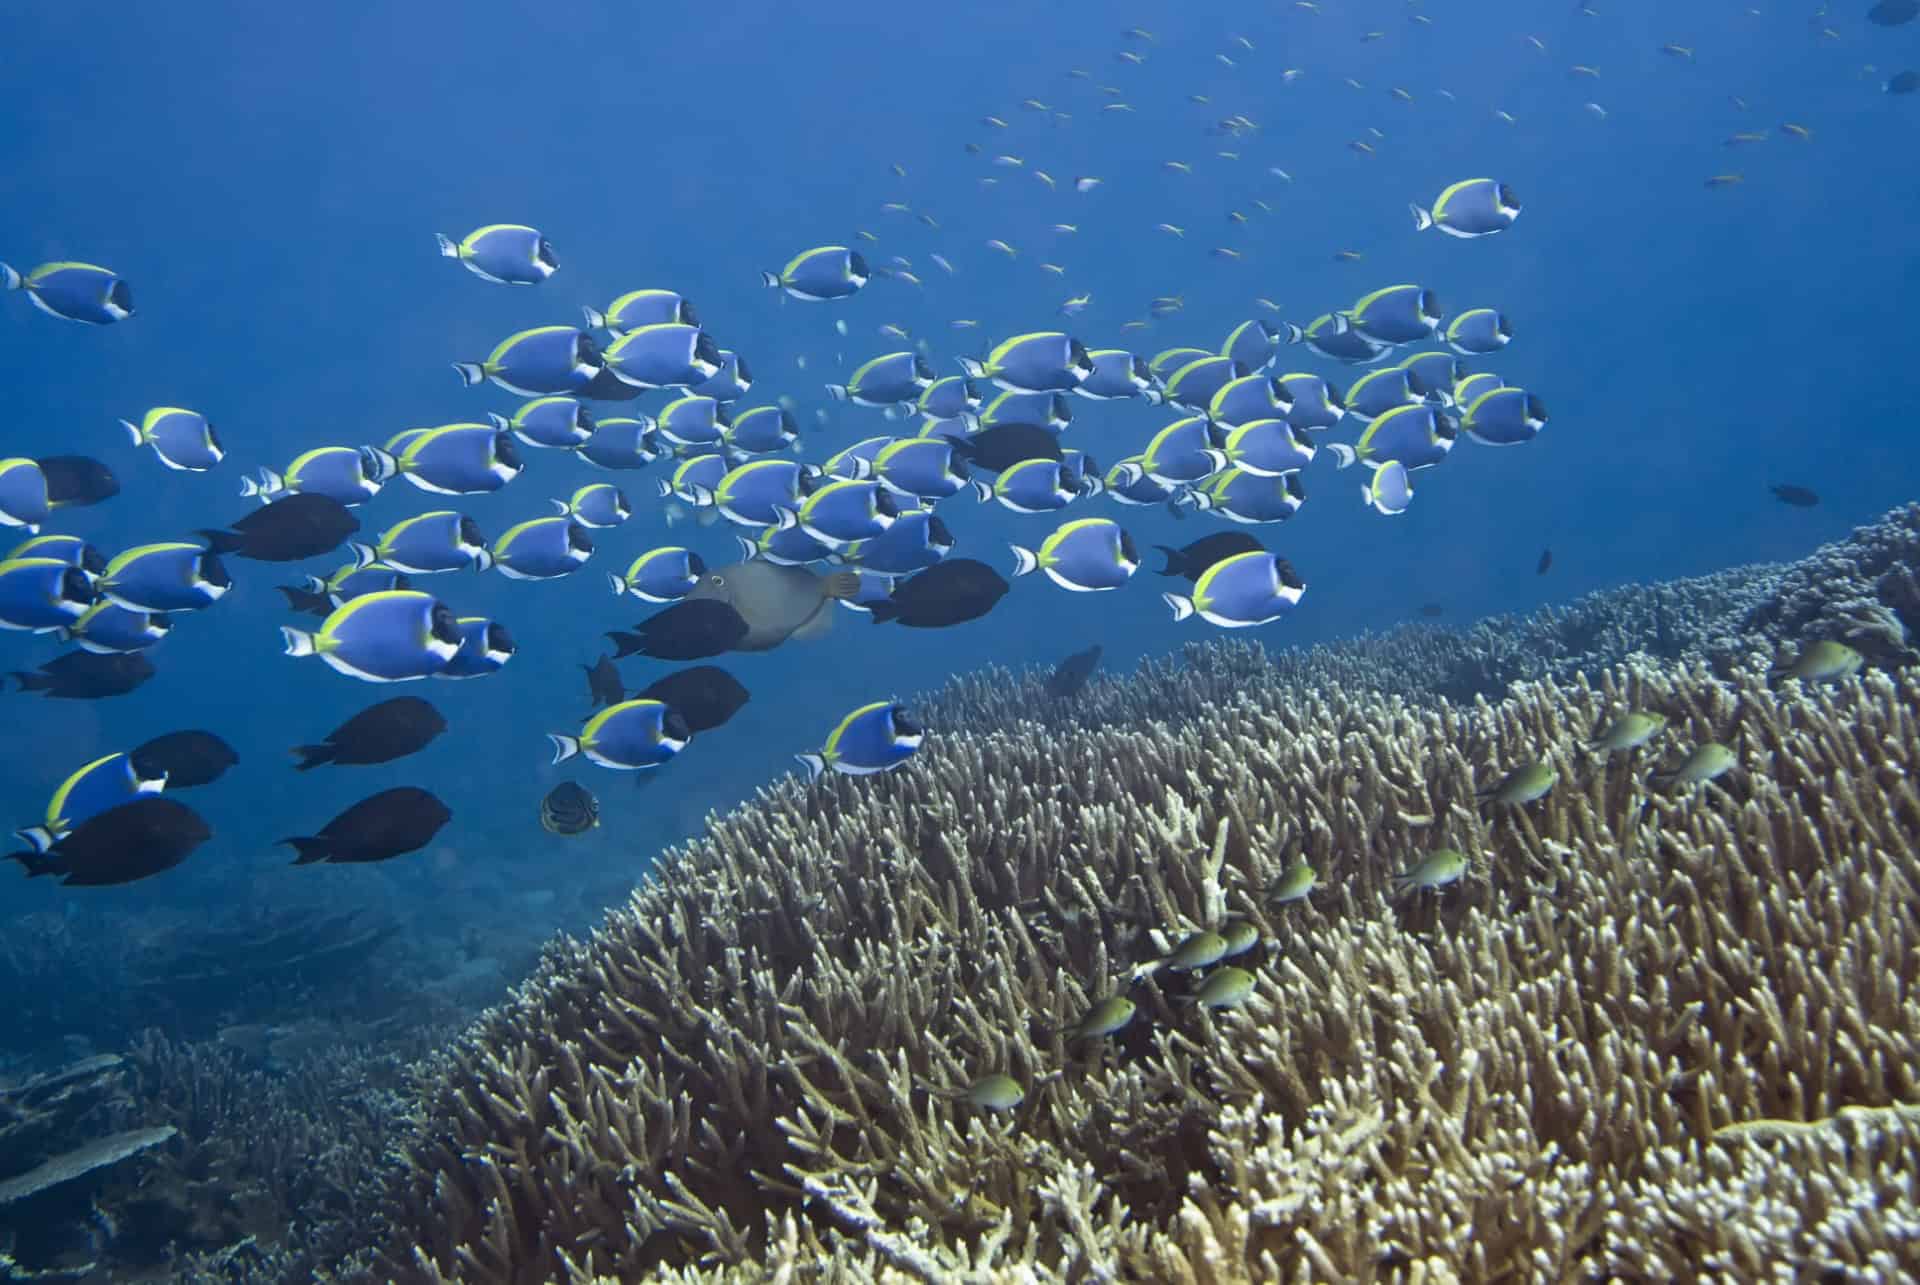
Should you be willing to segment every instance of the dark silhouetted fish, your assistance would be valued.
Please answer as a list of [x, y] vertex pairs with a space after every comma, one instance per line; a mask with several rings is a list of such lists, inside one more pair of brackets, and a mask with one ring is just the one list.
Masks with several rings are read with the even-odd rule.
[[1057, 435], [1041, 426], [1007, 422], [953, 440], [952, 452], [969, 466], [996, 473], [1028, 459], [1062, 460], [1063, 454]]
[[231, 530], [199, 530], [213, 552], [264, 561], [284, 562], [301, 560], [333, 551], [359, 530], [359, 522], [343, 504], [329, 496], [316, 492], [296, 492], [257, 509], [232, 524]]
[[1883, 84], [1883, 91], [1890, 95], [1902, 95], [1909, 94], [1920, 88], [1920, 73], [1913, 70], [1905, 70], [1894, 75]]
[[304, 771], [324, 763], [340, 765], [367, 765], [387, 762], [417, 752], [447, 729], [443, 715], [428, 701], [415, 697], [396, 697], [368, 707], [328, 734], [320, 744], [298, 746], [293, 752], [301, 757], [296, 769]]
[[216, 780], [238, 761], [237, 753], [219, 736], [203, 730], [186, 730], [153, 738], [130, 752], [129, 757], [139, 776], [149, 779], [164, 772], [168, 791], [207, 785]]
[[1080, 693], [1098, 666], [1102, 655], [1102, 645], [1096, 644], [1061, 660], [1043, 687], [1048, 695], [1057, 700], [1069, 699]]
[[894, 621], [909, 627], [936, 628], [963, 623], [986, 615], [1009, 589], [1009, 583], [991, 567], [971, 558], [949, 559], [897, 583], [890, 600], [874, 603], [870, 609], [875, 624]]
[[1196, 540], [1180, 549], [1157, 545], [1153, 546], [1166, 556], [1166, 564], [1158, 574], [1179, 577], [1194, 581], [1210, 567], [1229, 557], [1263, 548], [1258, 539], [1244, 532], [1225, 531]]
[[1425, 603], [1419, 609], [1419, 614], [1426, 618], [1436, 618], [1442, 616], [1446, 609], [1441, 603]]
[[8, 855], [27, 869], [29, 876], [56, 875], [67, 886], [102, 886], [128, 883], [154, 875], [176, 866], [211, 836], [210, 826], [191, 808], [163, 795], [147, 795], [92, 817], [56, 841], [46, 853], [19, 852]]
[[1868, 9], [1867, 18], [1876, 25], [1889, 26], [1902, 25], [1912, 20], [1920, 11], [1920, 0], [1881, 0]]
[[297, 849], [296, 865], [318, 862], [349, 863], [379, 862], [414, 851], [426, 845], [451, 818], [450, 810], [432, 793], [416, 787], [394, 787], [361, 800], [328, 823], [316, 836], [290, 837], [281, 841]]
[[550, 832], [562, 836], [575, 836], [599, 825], [599, 806], [592, 792], [569, 780], [556, 786], [541, 801], [541, 825]]
[[328, 594], [297, 586], [278, 585], [277, 589], [287, 598], [289, 609], [297, 613], [307, 614], [323, 618], [331, 614], [335, 607]]
[[716, 600], [696, 600], [679, 602], [640, 622], [632, 633], [613, 631], [607, 635], [616, 644], [615, 658], [638, 654], [669, 660], [693, 660], [721, 654], [746, 638], [750, 630], [749, 622], [730, 604]]
[[99, 503], [119, 495], [120, 487], [115, 474], [107, 465], [91, 457], [72, 455], [43, 457], [36, 461], [46, 480], [49, 505], [56, 507], [67, 506], [80, 507]]
[[139, 653], [96, 653], [74, 650], [40, 666], [38, 673], [16, 672], [12, 675], [19, 683], [22, 691], [39, 691], [52, 698], [97, 699], [126, 694], [152, 678], [156, 672], [151, 662]]
[[709, 665], [690, 667], [662, 677], [637, 694], [635, 698], [658, 700], [681, 715], [690, 731], [695, 734], [721, 727], [750, 700], [750, 693], [726, 670]]
[[1543, 550], [1537, 562], [1536, 569], [1536, 575], [1544, 575], [1549, 571], [1553, 563], [1553, 555], [1550, 548]]
[[1796, 507], [1814, 507], [1820, 503], [1820, 495], [1807, 488], [1790, 484], [1775, 484], [1769, 488], [1777, 500], [1788, 505]]
[[592, 708], [621, 703], [625, 698], [625, 691], [622, 679], [612, 657], [603, 654], [593, 666], [581, 666], [586, 674], [589, 687], [589, 695]]

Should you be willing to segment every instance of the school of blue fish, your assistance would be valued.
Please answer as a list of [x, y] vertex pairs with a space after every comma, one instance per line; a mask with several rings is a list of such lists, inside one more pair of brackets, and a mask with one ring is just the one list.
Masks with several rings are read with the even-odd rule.
[[[693, 281], [648, 281], [610, 299], [556, 301], [566, 282], [561, 252], [534, 226], [492, 222], [437, 244], [480, 288], [525, 287], [530, 325], [452, 363], [460, 386], [492, 385], [525, 400], [508, 414], [450, 411], [448, 423], [399, 430], [380, 443], [316, 442], [291, 460], [252, 460], [236, 490], [260, 507], [189, 533], [166, 531], [111, 555], [54, 530], [62, 508], [109, 501], [119, 488], [111, 467], [84, 456], [0, 459], [0, 521], [27, 536], [0, 564], [0, 628], [58, 635], [75, 649], [19, 677], [21, 688], [80, 700], [118, 695], [156, 676], [147, 656], [184, 616], [216, 610], [233, 583], [230, 561], [315, 564], [285, 595], [284, 651], [366, 684], [485, 678], [510, 663], [569, 666], [577, 656], [519, 657], [510, 622], [466, 614], [427, 577], [481, 570], [524, 581], [565, 578], [600, 556], [615, 600], [658, 608], [630, 629], [609, 629], [615, 652], [584, 668], [597, 710], [580, 725], [545, 730], [554, 755], [624, 772], [658, 769], [733, 716], [748, 696], [723, 668], [695, 664], [630, 693], [615, 662], [629, 656], [692, 662], [818, 636], [839, 607], [906, 628], [953, 628], [987, 615], [1027, 576], [1075, 593], [1129, 591], [1142, 557], [1125, 524], [1129, 507], [1156, 506], [1226, 525], [1165, 554], [1160, 574], [1190, 583], [1140, 606], [1230, 629], [1266, 626], [1301, 608], [1310, 580], [1270, 543], [1316, 491], [1390, 519], [1474, 467], [1455, 447], [1525, 447], [1550, 423], [1542, 391], [1506, 382], [1498, 358], [1525, 328], [1492, 298], [1444, 299], [1418, 281], [1386, 280], [1296, 322], [1256, 315], [1189, 319], [1178, 296], [1150, 300], [1147, 316], [1185, 328], [1193, 343], [1140, 352], [1122, 342], [1149, 323], [1130, 320], [1115, 335], [1079, 332], [1092, 295], [1075, 292], [1029, 330], [943, 356], [896, 324], [879, 328], [887, 351], [854, 354], [844, 381], [814, 385], [878, 431], [831, 451], [807, 451], [795, 396], [755, 400], [751, 335], [856, 297], [878, 280], [929, 289], [906, 256], [872, 262], [880, 237], [863, 230], [852, 245], [764, 246], [769, 307], [761, 315], [706, 318]], [[20, 833], [26, 871], [76, 884], [126, 883], [175, 866], [211, 836], [177, 791], [213, 783], [238, 754], [212, 733], [187, 730], [79, 766]], [[425, 847], [454, 814], [427, 790], [395, 785], [356, 804], [313, 835], [288, 838], [298, 861], [380, 861]], [[1432, 257], [1513, 232], [1527, 207], [1500, 175], [1467, 175], [1435, 191], [1408, 192], [1408, 242]], [[897, 700], [874, 700], [834, 720], [821, 744], [796, 755], [808, 775], [883, 773], [909, 760], [927, 733]], [[426, 746], [447, 726], [429, 700], [403, 696], [372, 704], [300, 754], [299, 765], [392, 763]], [[132, 285], [107, 266], [58, 261], [23, 272], [0, 264], [0, 284], [54, 317], [97, 327], [137, 318]], [[121, 423], [131, 444], [168, 470], [221, 469], [231, 449], [204, 411], [159, 405]], [[1055, 236], [1078, 232], [1074, 204], [1104, 180], [969, 141], [970, 182], [1030, 174], [1028, 202], [1046, 202]], [[738, 548], [727, 563], [687, 545], [602, 550], [646, 502], [704, 532], [725, 523]], [[1071, 442], [1113, 402], [1144, 402], [1164, 410], [1164, 425], [1103, 465]], [[530, 468], [540, 481], [522, 520], [490, 537], [459, 508], [461, 498], [514, 486]], [[942, 514], [989, 503], [1017, 515], [1018, 537], [968, 549]], [[541, 804], [542, 825], [573, 835], [598, 824], [592, 794], [569, 781]], [[903, 201], [881, 213], [915, 216], [944, 246], [926, 260], [956, 280], [968, 236]], [[1077, 70], [1070, 77], [1102, 114], [1132, 111], [1125, 91]], [[1136, 70], [1157, 38], [1138, 27], [1123, 34], [1115, 61]], [[1237, 114], [1207, 130], [1221, 142], [1253, 136], [1258, 124]], [[365, 522], [366, 506], [391, 489], [413, 501]], [[1062, 123], [1070, 114], [1031, 98], [1020, 110]], [[1000, 236], [973, 245], [1012, 260], [1022, 252]], [[986, 115], [989, 134], [1016, 134], [1006, 116]], [[1071, 132], [1053, 130], [1046, 146], [1070, 149]]]

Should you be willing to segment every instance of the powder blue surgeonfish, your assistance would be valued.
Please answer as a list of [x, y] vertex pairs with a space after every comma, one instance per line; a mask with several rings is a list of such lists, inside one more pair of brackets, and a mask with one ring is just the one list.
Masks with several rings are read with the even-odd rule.
[[1164, 592], [1162, 596], [1172, 610], [1176, 621], [1195, 615], [1217, 626], [1233, 628], [1261, 625], [1279, 619], [1292, 610], [1304, 592], [1305, 584], [1287, 561], [1265, 550], [1255, 550], [1231, 556], [1211, 565], [1196, 579], [1191, 598]]
[[41, 265], [25, 275], [0, 262], [0, 290], [25, 290], [36, 307], [55, 317], [93, 325], [110, 325], [135, 314], [130, 286], [110, 269], [80, 262], [54, 262]]
[[1393, 366], [1370, 371], [1352, 384], [1347, 392], [1345, 401], [1347, 414], [1364, 423], [1368, 423], [1398, 408], [1423, 404], [1427, 399], [1414, 389], [1413, 372], [1403, 366]]
[[608, 579], [616, 595], [630, 593], [649, 603], [671, 603], [683, 598], [696, 586], [707, 571], [707, 563], [696, 553], [681, 546], [665, 546], [642, 552], [630, 565], [624, 575], [609, 574]]
[[798, 427], [791, 413], [780, 406], [758, 406], [739, 411], [733, 415], [732, 422], [721, 434], [722, 443], [731, 452], [744, 455], [759, 455], [775, 453], [792, 445], [798, 439]]
[[492, 556], [479, 529], [472, 519], [449, 509], [414, 515], [391, 526], [373, 545], [353, 544], [349, 546], [362, 567], [375, 564], [411, 574], [431, 574], [469, 569], [485, 570], [492, 566]]
[[1512, 339], [1512, 328], [1506, 317], [1497, 310], [1489, 308], [1476, 308], [1459, 313], [1445, 328], [1443, 339], [1457, 353], [1474, 356], [1490, 355], [1506, 347]]
[[712, 398], [685, 394], [664, 405], [655, 418], [656, 430], [660, 435], [678, 446], [708, 448], [718, 445], [731, 421], [730, 415], [723, 404]]
[[767, 288], [784, 290], [789, 296], [806, 301], [823, 301], [847, 298], [861, 290], [871, 277], [868, 265], [858, 252], [843, 246], [821, 246], [804, 251], [792, 259], [779, 273], [762, 272], [762, 281]]
[[970, 483], [980, 501], [997, 500], [1005, 507], [1017, 513], [1038, 513], [1058, 511], [1083, 495], [1096, 493], [1105, 488], [1101, 479], [1070, 476], [1063, 460], [1029, 459], [1016, 462], [1003, 470], [992, 486], [978, 479]]
[[839, 721], [819, 751], [795, 756], [808, 771], [809, 780], [816, 780], [828, 769], [848, 775], [867, 775], [895, 769], [920, 749], [925, 733], [901, 705], [888, 701], [878, 701], [860, 707]]
[[1244, 525], [1284, 522], [1294, 516], [1305, 501], [1306, 495], [1297, 470], [1274, 476], [1254, 473], [1238, 467], [1230, 467], [1207, 479], [1204, 484], [1187, 492], [1187, 497], [1195, 508]]
[[941, 437], [913, 437], [890, 442], [877, 453], [872, 462], [872, 475], [894, 494], [936, 501], [950, 497], [965, 487], [971, 478], [965, 464], [955, 458], [952, 440]]
[[822, 476], [817, 467], [789, 459], [761, 459], [749, 461], [727, 472], [708, 497], [696, 492], [696, 500], [713, 504], [725, 518], [741, 526], [762, 527], [780, 525], [784, 516], [796, 512]]
[[540, 580], [560, 578], [576, 570], [588, 560], [594, 548], [586, 528], [564, 514], [545, 516], [518, 523], [500, 536], [494, 543], [492, 550], [495, 568], [509, 578], [521, 580]]
[[1116, 589], [1125, 584], [1139, 567], [1139, 557], [1130, 535], [1112, 519], [1092, 518], [1069, 521], [1061, 525], [1034, 551], [1015, 545], [1010, 546], [1015, 558], [1014, 576], [1019, 577], [1040, 569], [1058, 586], [1076, 592], [1092, 592]]
[[1365, 365], [1383, 360], [1393, 351], [1391, 344], [1372, 339], [1355, 328], [1345, 315], [1329, 312], [1318, 317], [1303, 331], [1303, 341], [1308, 348], [1322, 356], [1350, 364]]
[[691, 740], [691, 733], [683, 716], [659, 700], [636, 699], [609, 706], [588, 719], [577, 736], [548, 734], [555, 747], [554, 764], [581, 754], [599, 766], [617, 770], [636, 770], [660, 766], [670, 760]]
[[724, 403], [738, 400], [752, 388], [753, 378], [746, 359], [732, 350], [720, 349], [720, 368], [705, 380], [690, 387], [690, 391], [698, 395], [707, 396]]
[[595, 427], [591, 414], [576, 398], [562, 396], [550, 396], [532, 400], [522, 405], [511, 418], [489, 412], [488, 419], [496, 428], [510, 432], [523, 443], [536, 448], [575, 450], [590, 440]]
[[487, 424], [451, 424], [434, 428], [414, 438], [396, 460], [396, 471], [421, 490], [439, 494], [470, 494], [497, 491], [518, 476], [525, 466], [510, 434]]
[[370, 446], [325, 446], [306, 451], [296, 457], [282, 474], [262, 467], [258, 479], [242, 478], [240, 493], [270, 503], [290, 493], [320, 493], [349, 508], [359, 505], [376, 496], [397, 469], [397, 461], [387, 451]]
[[975, 379], [989, 379], [998, 387], [1011, 391], [1041, 393], [1070, 393], [1095, 372], [1095, 363], [1081, 341], [1060, 332], [1032, 332], [1013, 337], [994, 347], [984, 360], [962, 357], [960, 362], [966, 374]]
[[700, 328], [683, 323], [655, 323], [627, 332], [612, 344], [603, 355], [606, 367], [619, 381], [639, 389], [686, 387], [700, 384], [720, 371], [721, 351], [712, 336]]
[[77, 619], [59, 631], [61, 637], [94, 654], [120, 654], [141, 651], [161, 641], [171, 628], [170, 618], [165, 614], [131, 610], [109, 601], [97, 601]]
[[934, 372], [923, 357], [912, 351], [901, 351], [876, 357], [857, 367], [846, 384], [828, 384], [825, 389], [835, 400], [852, 401], [860, 405], [889, 409], [916, 402], [935, 382]]
[[198, 412], [176, 407], [160, 407], [149, 410], [138, 425], [126, 420], [119, 421], [135, 446], [150, 445], [163, 465], [172, 470], [199, 472], [210, 470], [224, 458], [225, 452], [211, 423]]
[[1261, 373], [1277, 359], [1281, 346], [1300, 342], [1304, 336], [1300, 327], [1289, 322], [1276, 326], [1263, 320], [1253, 319], [1242, 323], [1229, 333], [1220, 350], [1220, 354], [1244, 364], [1250, 372]]
[[1522, 444], [1536, 437], [1547, 421], [1548, 416], [1540, 398], [1519, 388], [1501, 387], [1482, 393], [1466, 409], [1463, 426], [1468, 435], [1481, 444], [1499, 446]]
[[643, 468], [661, 456], [665, 449], [658, 441], [653, 420], [642, 417], [617, 417], [599, 420], [591, 437], [579, 449], [579, 455], [593, 466], [609, 470], [629, 470]]
[[1421, 341], [1432, 337], [1442, 320], [1437, 297], [1434, 292], [1413, 283], [1382, 288], [1369, 293], [1356, 302], [1347, 314], [1350, 325], [1365, 337], [1376, 342], [1398, 345]]
[[317, 656], [340, 673], [369, 682], [394, 682], [421, 679], [443, 670], [466, 640], [453, 611], [430, 594], [414, 590], [396, 590], [362, 595], [336, 609], [313, 634], [282, 626], [286, 655], [297, 657]]
[[621, 334], [649, 325], [667, 323], [677, 323], [696, 326], [700, 323], [692, 305], [679, 293], [664, 289], [651, 288], [631, 291], [619, 296], [603, 311], [588, 307], [582, 308], [588, 325]]
[[462, 636], [461, 645], [446, 665], [431, 676], [442, 679], [465, 679], [485, 676], [501, 669], [516, 652], [517, 647], [508, 630], [502, 625], [485, 617], [463, 617], [456, 620]]
[[57, 788], [49, 801], [43, 823], [14, 832], [37, 852], [46, 852], [58, 839], [92, 817], [144, 795], [162, 792], [167, 780], [166, 772], [145, 768], [126, 752], [104, 755], [74, 771]]
[[[44, 472], [36, 461], [28, 458], [0, 459], [0, 525], [21, 527], [34, 534], [51, 511], [47, 480]], [[21, 556], [17, 550], [13, 556]]]
[[1317, 445], [1283, 418], [1270, 418], [1252, 421], [1234, 428], [1228, 432], [1222, 451], [1232, 466], [1240, 471], [1258, 476], [1275, 477], [1304, 469], [1317, 453]]
[[841, 480], [828, 483], [808, 496], [795, 514], [796, 523], [810, 535], [832, 547], [874, 537], [887, 529], [899, 515], [899, 508], [890, 493], [873, 480]]
[[1333, 428], [1341, 421], [1346, 408], [1344, 395], [1326, 380], [1317, 374], [1296, 372], [1278, 376], [1275, 382], [1285, 389], [1291, 400], [1291, 406], [1284, 416], [1294, 428], [1317, 430]]
[[1252, 374], [1230, 380], [1216, 391], [1204, 409], [1207, 417], [1219, 425], [1232, 427], [1262, 419], [1287, 416], [1292, 411], [1294, 399], [1292, 391], [1282, 380], [1261, 374]]
[[1159, 404], [1164, 400], [1159, 381], [1144, 358], [1122, 349], [1101, 349], [1088, 352], [1093, 364], [1093, 372], [1071, 390], [1075, 395], [1095, 400], [1114, 400], [1140, 398], [1152, 404]]
[[887, 576], [907, 575], [935, 565], [946, 557], [954, 547], [954, 535], [937, 515], [927, 508], [904, 510], [885, 531], [874, 537], [843, 546], [834, 555], [836, 561]]
[[436, 235], [441, 256], [457, 259], [474, 274], [490, 282], [512, 285], [534, 285], [546, 281], [560, 266], [550, 244], [538, 230], [524, 225], [497, 224], [482, 226], [457, 243], [441, 233]]
[[1334, 454], [1340, 468], [1347, 468], [1357, 461], [1375, 467], [1396, 460], [1410, 470], [1435, 466], [1447, 456], [1458, 437], [1459, 425], [1436, 405], [1421, 403], [1397, 407], [1376, 418], [1353, 447], [1332, 443], [1328, 449]]
[[1453, 237], [1475, 238], [1506, 230], [1518, 217], [1522, 208], [1518, 199], [1507, 185], [1491, 178], [1477, 178], [1454, 183], [1443, 190], [1430, 209], [1414, 204], [1409, 206], [1417, 230], [1436, 228]]
[[528, 397], [581, 393], [606, 369], [606, 362], [590, 335], [580, 329], [564, 326], [544, 326], [517, 332], [501, 342], [483, 362], [454, 362], [454, 368], [468, 387], [490, 380], [506, 390]]
[[1362, 484], [1361, 497], [1363, 502], [1381, 514], [1391, 516], [1404, 512], [1410, 504], [1413, 492], [1408, 469], [1404, 463], [1396, 460], [1387, 463], [1375, 470], [1368, 482]]
[[[41, 632], [70, 628], [96, 600], [95, 584], [84, 570], [58, 558], [28, 557], [0, 562], [0, 628]], [[184, 546], [200, 553], [198, 546]]]
[[170, 612], [197, 610], [209, 606], [230, 590], [232, 582], [218, 555], [195, 543], [163, 542], [127, 549], [111, 559], [94, 586], [101, 596], [135, 611]]
[[619, 526], [629, 519], [632, 512], [630, 503], [625, 493], [611, 483], [599, 482], [584, 485], [576, 489], [569, 499], [552, 501], [558, 513], [569, 515], [582, 526], [601, 529]]

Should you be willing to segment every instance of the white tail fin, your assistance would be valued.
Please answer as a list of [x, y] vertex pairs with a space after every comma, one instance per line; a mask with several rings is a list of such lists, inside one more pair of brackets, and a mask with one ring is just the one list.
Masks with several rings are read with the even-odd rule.
[[0, 288], [8, 291], [21, 289], [25, 283], [19, 271], [0, 261]]
[[460, 258], [460, 248], [458, 244], [443, 234], [436, 233], [439, 254], [444, 257]]
[[1194, 606], [1190, 599], [1170, 593], [1163, 593], [1161, 596], [1171, 609], [1176, 622], [1183, 621], [1194, 614]]
[[663, 499], [672, 496], [673, 492], [673, 487], [666, 479], [656, 479], [655, 485], [658, 496]]
[[1416, 229], [1422, 231], [1429, 229], [1435, 224], [1430, 212], [1418, 204], [1410, 203], [1408, 207], [1413, 217]]
[[495, 557], [489, 550], [482, 548], [475, 554], [474, 563], [476, 572], [484, 572], [492, 569], [495, 564]]
[[607, 319], [605, 314], [590, 306], [583, 306], [582, 311], [589, 328], [607, 328]]
[[824, 386], [827, 392], [834, 400], [844, 401], [849, 399], [849, 390], [846, 385], [828, 384]]
[[903, 420], [915, 413], [916, 407], [910, 403], [896, 403], [886, 407], [883, 413], [883, 418], [892, 421]]
[[368, 475], [370, 480], [383, 483], [391, 478], [398, 470], [397, 461], [393, 455], [384, 449], [368, 446], [362, 448], [366, 457], [373, 464], [373, 471]]
[[506, 431], [513, 429], [512, 421], [496, 412], [488, 412], [486, 418], [497, 431]]
[[781, 278], [777, 274], [762, 270], [761, 275], [764, 288], [779, 289], [782, 284]]
[[23, 842], [27, 844], [37, 853], [45, 853], [51, 848], [56, 840], [56, 836], [46, 827], [34, 826], [15, 831], [16, 836]]
[[794, 756], [803, 766], [807, 772], [809, 783], [817, 781], [823, 773], [826, 766], [824, 758], [818, 754], [800, 754]]
[[327, 588], [326, 582], [319, 577], [310, 574], [304, 577], [304, 581], [309, 591], [317, 593], [322, 592]]
[[581, 753], [581, 747], [577, 738], [556, 734], [548, 734], [549, 739], [554, 743], [555, 753], [552, 763], [557, 764]]
[[262, 483], [257, 481], [253, 478], [243, 475], [240, 482], [240, 493], [243, 498], [261, 495], [265, 489]]
[[626, 594], [630, 587], [628, 582], [620, 576], [609, 572], [607, 576], [611, 590], [616, 597]]
[[285, 646], [283, 654], [296, 657], [304, 657], [316, 655], [318, 650], [315, 636], [310, 633], [288, 627], [282, 625], [281, 630]]
[[555, 498], [549, 501], [553, 506], [556, 514], [564, 515], [572, 513], [572, 506], [568, 501]]
[[1010, 544], [1009, 547], [1015, 558], [1015, 564], [1013, 573], [1015, 577], [1025, 576], [1038, 569], [1039, 564], [1037, 556], [1031, 551], [1020, 546]]
[[961, 357], [957, 359], [963, 371], [969, 378], [984, 378], [987, 374], [986, 365], [977, 359], [969, 357]]
[[1298, 344], [1304, 340], [1305, 332], [1303, 328], [1296, 324], [1289, 322], [1281, 324], [1283, 341], [1287, 344]]
[[123, 419], [118, 422], [128, 433], [132, 444], [136, 446], [144, 444], [148, 439], [140, 427], [129, 421]]
[[349, 547], [354, 559], [356, 570], [363, 570], [373, 565], [378, 559], [377, 550], [367, 544], [355, 542], [350, 542]]
[[1225, 452], [1216, 448], [1205, 448], [1200, 453], [1212, 467], [1211, 471], [1216, 473], [1227, 469], [1231, 464], [1231, 460]]
[[799, 524], [798, 514], [794, 509], [783, 506], [774, 506], [776, 518], [774, 525], [779, 530], [791, 530]]
[[715, 496], [713, 491], [706, 486], [696, 483], [689, 483], [687, 489], [687, 497], [690, 503], [697, 507], [712, 507], [715, 503]]
[[761, 551], [755, 542], [743, 536], [736, 535], [736, 539], [741, 551], [741, 561], [747, 561], [752, 560], [759, 556]]
[[474, 387], [484, 382], [485, 378], [484, 368], [480, 363], [462, 362], [457, 362], [451, 364], [460, 377], [466, 387]]
[[978, 502], [984, 503], [993, 500], [993, 488], [986, 483], [978, 479], [971, 479], [969, 484], [975, 495]]
[[1357, 459], [1357, 453], [1353, 447], [1340, 443], [1328, 443], [1325, 448], [1334, 456], [1337, 469], [1344, 469], [1353, 465]]

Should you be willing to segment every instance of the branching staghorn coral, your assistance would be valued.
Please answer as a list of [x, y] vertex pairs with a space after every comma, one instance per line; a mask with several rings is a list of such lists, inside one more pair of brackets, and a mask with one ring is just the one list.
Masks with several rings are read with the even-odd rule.
[[[592, 940], [556, 945], [535, 977], [437, 1063], [379, 1276], [403, 1280], [1144, 1280], [1213, 1284], [1276, 1279], [1521, 1281], [1720, 1271], [1717, 1244], [1676, 1219], [1739, 1216], [1683, 1191], [1723, 1183], [1729, 1126], [1920, 1102], [1920, 794], [1920, 680], [1879, 670], [1826, 689], [1636, 660], [1589, 680], [1519, 684], [1504, 701], [1461, 707], [1288, 680], [1254, 648], [1228, 646], [1090, 688], [1092, 723], [938, 735], [898, 773], [774, 786], [677, 853]], [[1191, 976], [1161, 971], [1129, 984], [1131, 967], [1230, 914], [1260, 927], [1254, 995], [1239, 1009], [1200, 1009]], [[1808, 1262], [1905, 1261], [1904, 1223], [1891, 1214], [1792, 1242]], [[1854, 1195], [1910, 1182], [1911, 1148], [1891, 1150], [1870, 1175], [1843, 1151], [1814, 1147], [1803, 1180]], [[1472, 855], [1470, 877], [1449, 889], [1389, 899], [1393, 874], [1443, 844]], [[1665, 713], [1670, 729], [1643, 751], [1603, 757], [1584, 748], [1594, 727], [1632, 707]], [[1692, 790], [1656, 790], [1648, 777], [1709, 738], [1736, 750], [1738, 770]], [[1475, 789], [1536, 758], [1559, 768], [1554, 792], [1526, 808], [1476, 806]], [[1061, 1035], [1094, 1001], [1125, 988], [1140, 1007], [1134, 1023], [1107, 1041]], [[1005, 1071], [1028, 1088], [1015, 1111], [988, 1113], [953, 1095], [982, 1074]], [[1273, 905], [1265, 890], [1300, 855], [1323, 880], [1309, 902]], [[1674, 1174], [1674, 1216], [1651, 1217], [1657, 1174]], [[1779, 1235], [1731, 1226], [1764, 1252], [1787, 1252]]]

